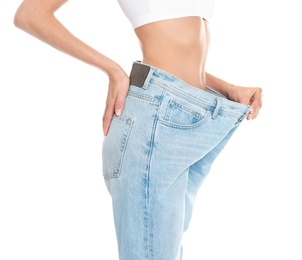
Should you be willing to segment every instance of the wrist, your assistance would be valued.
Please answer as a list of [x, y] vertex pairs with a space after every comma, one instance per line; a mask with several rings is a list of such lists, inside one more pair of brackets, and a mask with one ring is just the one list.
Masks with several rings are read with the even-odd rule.
[[111, 60], [109, 60], [106, 62], [106, 66], [104, 70], [105, 72], [108, 76], [110, 78], [114, 77], [114, 75], [121, 73], [122, 69], [119, 64], [118, 64], [115, 62]]
[[233, 91], [234, 91], [234, 85], [230, 84], [226, 82], [223, 83], [225, 84], [222, 84], [221, 88], [218, 90], [221, 94], [225, 96], [229, 99], [231, 99]]
[[113, 84], [119, 84], [126, 81], [129, 81], [129, 78], [125, 71], [120, 67], [120, 65], [114, 62], [113, 62], [109, 68], [108, 67], [107, 74], [109, 78], [110, 85]]
[[206, 73], [206, 78], [207, 86], [216, 91], [220, 93], [228, 98], [230, 97], [233, 90], [234, 85], [231, 84], [223, 80], [212, 75], [208, 73]]

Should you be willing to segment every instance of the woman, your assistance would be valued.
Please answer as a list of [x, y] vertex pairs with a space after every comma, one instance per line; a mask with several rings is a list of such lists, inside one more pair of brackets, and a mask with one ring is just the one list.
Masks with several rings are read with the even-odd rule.
[[243, 119], [256, 119], [262, 104], [260, 88], [235, 86], [210, 74], [205, 71], [206, 58], [210, 39], [208, 26], [214, 7], [213, 0], [119, 0], [120, 6], [132, 24], [141, 46], [143, 57], [142, 61], [134, 61], [130, 76], [114, 61], [92, 48], [70, 33], [56, 18], [53, 13], [68, 0], [24, 0], [16, 12], [14, 22], [17, 27], [57, 49], [98, 68], [108, 75], [109, 81], [107, 100], [103, 120], [104, 137], [103, 150], [103, 173], [107, 187], [112, 197], [114, 216], [120, 259], [129, 260], [153, 259], [158, 260], [174, 260], [182, 259], [181, 239], [190, 222], [195, 196], [203, 180], [208, 173], [213, 162]]

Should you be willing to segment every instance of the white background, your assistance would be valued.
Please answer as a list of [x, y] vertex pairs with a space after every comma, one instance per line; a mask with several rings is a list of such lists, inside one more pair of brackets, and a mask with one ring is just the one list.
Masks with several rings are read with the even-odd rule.
[[[0, 215], [0, 260], [92, 260], [101, 259], [118, 260], [111, 208], [110, 198], [103, 181], [101, 169], [102, 117], [107, 87], [107, 78], [104, 73], [54, 49], [14, 27], [13, 18], [16, 9], [21, 1], [11, 0], [0, 2]], [[263, 107], [257, 120], [245, 122], [217, 160], [210, 174], [199, 192], [191, 225], [184, 237], [184, 260], [272, 260], [302, 260], [302, 221], [301, 111], [301, 33], [302, 19], [298, 0], [281, 1], [265, 0], [244, 1], [240, 0], [217, 0], [215, 13], [211, 23], [212, 41], [206, 69], [213, 74], [235, 84], [250, 86], [259, 86], [263, 88]], [[77, 36], [122, 65], [129, 73], [132, 61], [141, 59], [139, 47], [129, 22], [123, 15], [116, 1], [95, 0], [85, 1], [75, 0], [67, 3], [57, 13], [58, 18]]]

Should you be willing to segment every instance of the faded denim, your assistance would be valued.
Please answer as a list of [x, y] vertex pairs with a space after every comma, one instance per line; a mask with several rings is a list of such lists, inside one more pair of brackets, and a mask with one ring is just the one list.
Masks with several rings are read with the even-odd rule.
[[183, 234], [188, 228], [196, 195], [213, 162], [250, 111], [251, 107], [228, 100], [220, 94], [210, 89], [205, 91], [190, 86], [176, 77], [152, 66], [143, 86], [138, 87], [131, 84], [122, 116], [114, 116], [108, 135], [103, 140], [103, 173], [106, 185], [111, 194], [120, 260], [182, 260], [182, 247], [181, 243]]

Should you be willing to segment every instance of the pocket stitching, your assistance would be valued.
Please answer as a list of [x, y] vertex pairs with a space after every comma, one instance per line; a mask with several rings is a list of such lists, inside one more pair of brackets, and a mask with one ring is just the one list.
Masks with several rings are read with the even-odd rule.
[[103, 177], [107, 180], [109, 179], [116, 178], [120, 177], [123, 163], [124, 156], [126, 149], [126, 148], [130, 134], [133, 123], [133, 119], [120, 116], [118, 116], [114, 115], [113, 120], [122, 121], [124, 121], [124, 128], [125, 126], [124, 132], [122, 136], [120, 145], [119, 149], [120, 149], [116, 165], [113, 166], [111, 171], [107, 171], [110, 173], [103, 173]]
[[158, 119], [158, 123], [159, 123], [166, 126], [174, 128], [183, 129], [191, 129], [196, 128], [204, 124], [205, 124], [209, 117], [209, 111], [207, 111], [205, 116], [199, 121], [196, 123], [188, 125], [185, 125], [173, 123], [162, 119]]
[[[168, 103], [168, 110], [165, 115], [163, 119], [158, 119], [158, 121], [162, 124], [175, 128], [188, 129], [198, 127], [199, 125], [204, 123], [208, 117], [210, 111], [206, 110], [206, 115], [201, 114], [201, 113], [191, 109], [187, 107], [182, 104], [180, 104], [176, 101], [172, 99], [170, 99]], [[186, 124], [176, 123], [170, 122], [173, 108], [176, 108], [182, 111], [182, 113], [185, 113], [192, 116], [198, 120], [199, 119], [201, 120], [191, 124]]]

